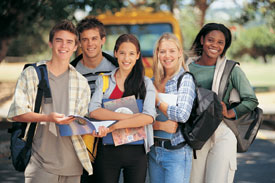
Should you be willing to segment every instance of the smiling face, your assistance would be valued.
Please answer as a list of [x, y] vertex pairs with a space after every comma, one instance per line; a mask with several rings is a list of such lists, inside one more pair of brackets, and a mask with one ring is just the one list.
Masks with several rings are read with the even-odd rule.
[[166, 71], [169, 70], [176, 70], [179, 66], [179, 58], [181, 57], [182, 53], [182, 52], [173, 41], [169, 40], [165, 40], [160, 43], [158, 53], [158, 58], [163, 67]]
[[99, 31], [96, 27], [95, 29], [91, 29], [85, 30], [80, 34], [80, 42], [83, 53], [83, 57], [89, 59], [100, 57], [102, 52], [102, 47], [105, 42], [105, 37], [104, 37], [101, 39]]
[[119, 47], [117, 51], [114, 52], [114, 54], [118, 61], [119, 67], [121, 70], [126, 72], [130, 73], [140, 55], [140, 54], [137, 50], [136, 46], [133, 43], [129, 42], [123, 42]]
[[52, 52], [53, 58], [60, 60], [70, 61], [70, 59], [72, 55], [76, 50], [77, 48], [76, 39], [76, 35], [68, 31], [60, 30], [61, 31], [57, 31], [54, 35], [52, 42], [49, 42], [49, 45], [51, 49], [52, 47]]
[[225, 45], [225, 38], [224, 34], [221, 31], [215, 30], [210, 32], [204, 37], [205, 38], [201, 37], [201, 43], [203, 46], [203, 50], [202, 57], [207, 57], [210, 59], [217, 59], [222, 53], [224, 49]]

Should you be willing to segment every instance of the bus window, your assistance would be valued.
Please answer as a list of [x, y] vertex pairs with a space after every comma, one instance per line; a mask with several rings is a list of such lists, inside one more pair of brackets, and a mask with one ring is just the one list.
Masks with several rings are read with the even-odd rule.
[[106, 35], [106, 41], [104, 45], [103, 50], [104, 50], [110, 53], [114, 50], [113, 49], [116, 39], [123, 33], [128, 33], [133, 34], [137, 37], [140, 42], [141, 46], [141, 52], [143, 57], [151, 57], [153, 56], [153, 52], [154, 46], [156, 42], [161, 35], [166, 32], [173, 32], [172, 27], [170, 24], [166, 23], [160, 23], [156, 24], [148, 24], [128, 25], [105, 25], [107, 37]]
[[[179, 24], [175, 18], [170, 12], [166, 12], [160, 11], [156, 12], [151, 8], [147, 8], [143, 9], [121, 9], [121, 11], [114, 13], [108, 12], [98, 15], [97, 17], [104, 25], [106, 29], [106, 41], [102, 50], [112, 55], [116, 39], [122, 34], [129, 33], [133, 34], [139, 39], [141, 47], [141, 52], [145, 69], [145, 73], [148, 77], [152, 77], [153, 74], [152, 69], [153, 61], [152, 59], [153, 55], [153, 51], [155, 44], [158, 39], [163, 33], [168, 32], [175, 34], [182, 43], [183, 41], [182, 36]], [[77, 52], [80, 53], [81, 49]]]

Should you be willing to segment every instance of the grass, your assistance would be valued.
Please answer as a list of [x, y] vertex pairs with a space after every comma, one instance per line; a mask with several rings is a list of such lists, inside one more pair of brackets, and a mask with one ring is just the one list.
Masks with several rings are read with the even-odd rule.
[[[275, 76], [275, 63], [264, 64], [262, 63], [251, 63], [243, 62], [245, 63], [241, 63], [241, 67], [243, 71], [244, 71], [252, 85], [252, 86], [257, 87], [268, 87], [275, 88], [275, 80], [274, 82]], [[22, 70], [25, 63], [5, 63], [5, 62], [0, 64], [0, 82], [15, 82], [18, 78]]]
[[262, 63], [241, 63], [240, 65], [242, 69], [245, 73], [251, 83], [252, 86], [257, 87], [266, 87], [275, 88], [275, 80], [274, 82], [275, 76], [275, 63], [264, 64]]
[[[275, 101], [275, 63], [271, 64], [252, 63], [248, 63], [244, 62], [245, 63], [241, 63], [241, 67], [247, 76], [253, 87], [256, 87], [256, 94], [260, 104], [260, 106], [264, 111], [264, 113], [269, 114], [273, 114], [275, 113], [274, 109]], [[0, 82], [16, 82], [22, 70], [25, 63], [1, 63], [0, 66]], [[265, 87], [269, 89], [267, 90], [263, 89], [259, 90], [258, 88], [262, 88], [260, 87]]]

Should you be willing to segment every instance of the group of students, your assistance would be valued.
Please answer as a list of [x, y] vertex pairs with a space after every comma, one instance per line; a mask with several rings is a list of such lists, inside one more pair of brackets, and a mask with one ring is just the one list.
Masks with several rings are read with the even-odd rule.
[[[134, 35], [126, 34], [119, 36], [115, 43], [113, 57], [101, 51], [106, 38], [106, 34], [103, 23], [94, 18], [87, 17], [78, 23], [77, 28], [70, 22], [66, 20], [56, 24], [50, 32], [49, 45], [52, 50], [52, 58], [47, 61], [41, 61], [36, 64], [47, 64], [53, 103], [43, 103], [39, 114], [33, 112], [36, 90], [39, 81], [34, 68], [30, 67], [24, 70], [18, 80], [15, 91], [14, 99], [9, 111], [8, 118], [14, 121], [38, 122], [32, 146], [32, 155], [29, 163], [24, 173], [26, 183], [68, 183], [87, 182], [109, 183], [118, 182], [122, 170], [124, 177], [124, 182], [133, 183], [144, 183], [148, 167], [150, 183], [157, 183], [189, 183], [233, 182], [234, 175], [236, 168], [236, 139], [232, 131], [222, 122], [218, 128], [202, 149], [197, 151], [197, 159], [193, 159], [193, 152], [191, 147], [186, 143], [179, 127], [187, 121], [190, 115], [196, 94], [194, 81], [191, 75], [185, 74], [178, 89], [177, 82], [181, 74], [189, 70], [193, 73], [199, 85], [211, 90], [216, 63], [226, 60], [225, 54], [231, 43], [231, 31], [222, 24], [210, 23], [205, 25], [197, 35], [191, 49], [193, 56], [188, 59], [188, 67], [185, 63], [182, 45], [176, 36], [170, 33], [164, 33], [156, 43], [153, 58], [153, 78], [145, 77], [140, 45], [138, 40]], [[237, 118], [255, 108], [259, 103], [245, 75], [239, 67], [235, 67], [230, 77], [229, 86], [222, 104], [223, 108], [223, 115], [228, 118]], [[81, 136], [61, 137], [55, 124], [70, 124], [74, 119], [68, 115], [87, 115], [92, 118], [100, 120], [114, 120], [118, 122], [108, 128], [101, 127], [98, 134], [92, 134], [99, 138], [97, 157], [92, 165], [89, 159], [87, 150]], [[102, 138], [118, 129], [140, 127], [145, 126], [146, 137], [141, 144], [116, 146], [103, 144]], [[131, 114], [116, 113], [102, 107], [102, 99], [117, 99], [132, 95], [143, 101], [143, 109], [141, 113]], [[241, 101], [238, 106], [231, 107], [227, 99], [233, 87], [239, 91]], [[171, 105], [160, 99], [159, 93], [164, 93], [177, 95], [176, 105]], [[160, 130], [172, 134], [172, 139], [154, 138], [154, 130]], [[98, 73], [103, 73], [109, 76], [109, 88], [102, 93], [103, 79]], [[83, 53], [70, 63], [70, 58], [77, 48], [78, 41]], [[164, 114], [168, 120], [161, 122], [157, 120], [156, 108]]]

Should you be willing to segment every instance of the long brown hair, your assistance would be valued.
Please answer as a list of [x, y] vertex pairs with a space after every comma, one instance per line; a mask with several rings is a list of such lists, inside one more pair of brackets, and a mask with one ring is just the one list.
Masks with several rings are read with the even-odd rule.
[[144, 99], [146, 94], [146, 89], [145, 85], [144, 78], [145, 73], [144, 68], [141, 57], [140, 49], [140, 45], [138, 40], [134, 35], [130, 34], [124, 34], [120, 36], [116, 41], [114, 49], [114, 53], [117, 52], [121, 44], [125, 42], [129, 42], [135, 45], [137, 53], [140, 53], [140, 55], [130, 73], [127, 77], [124, 83], [124, 92], [123, 97], [134, 95], [136, 96], [136, 98]]

